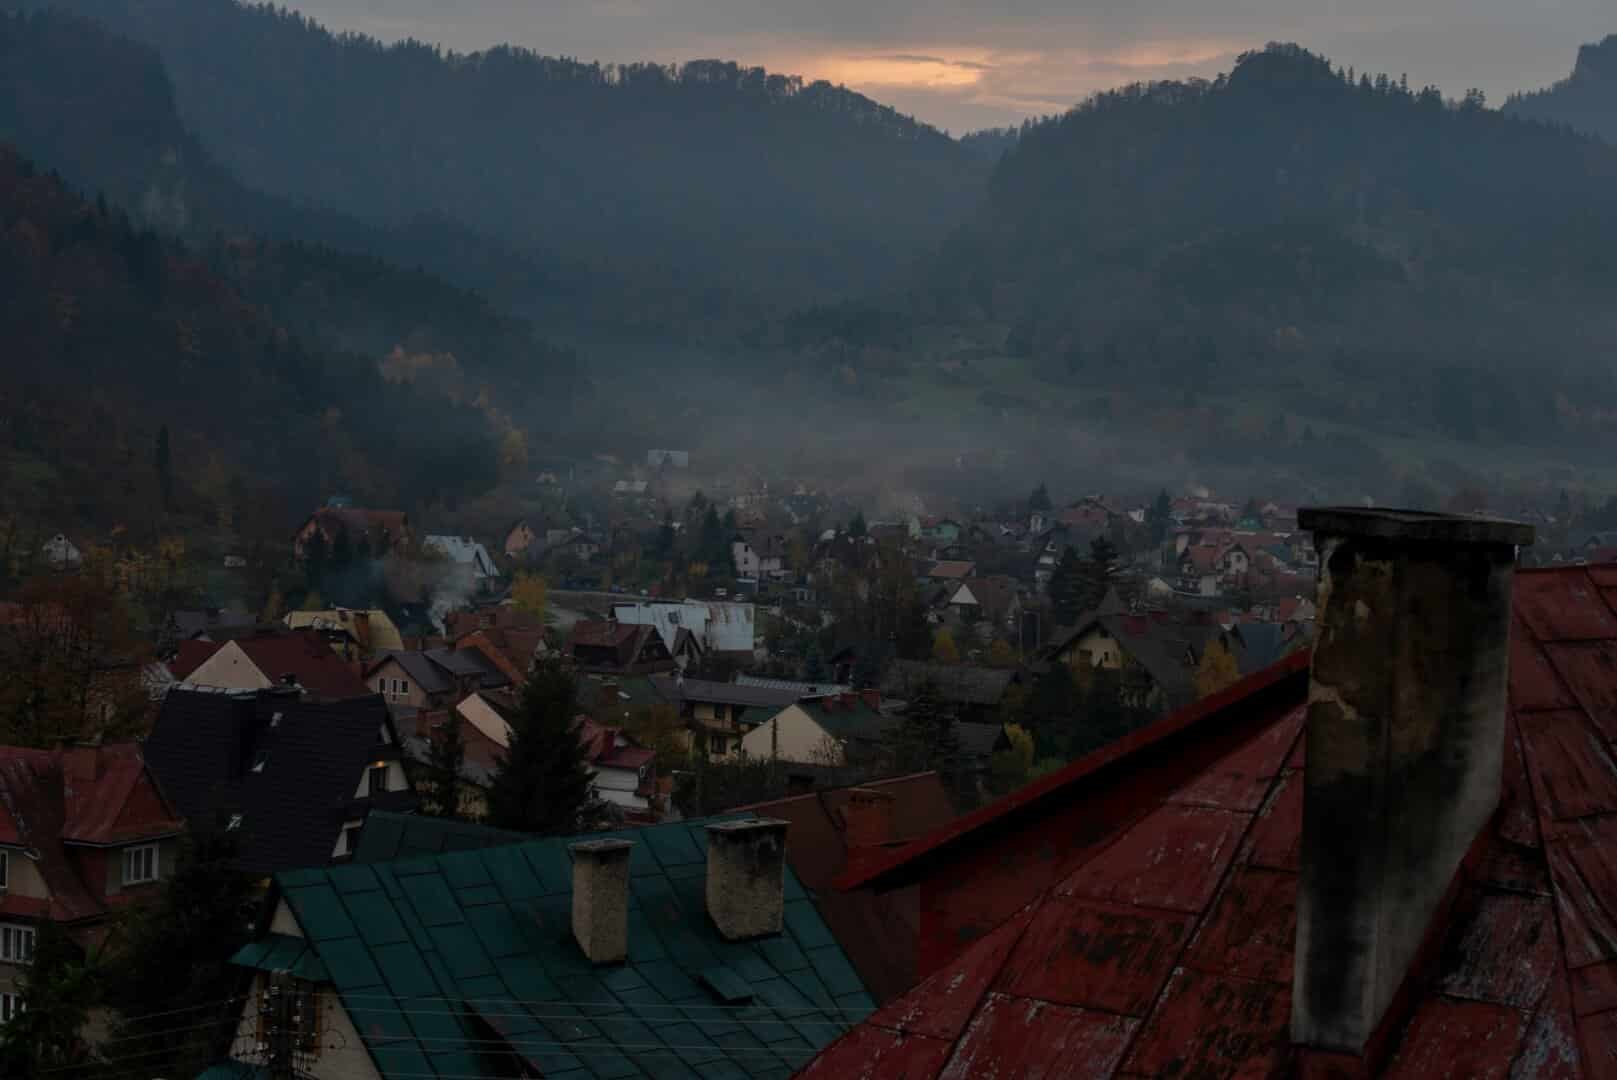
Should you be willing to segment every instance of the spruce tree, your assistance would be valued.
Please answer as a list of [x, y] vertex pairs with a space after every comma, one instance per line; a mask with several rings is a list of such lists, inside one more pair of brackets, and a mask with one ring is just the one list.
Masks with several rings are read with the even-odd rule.
[[465, 740], [459, 716], [452, 712], [447, 720], [436, 729], [430, 742], [428, 758], [428, 772], [423, 811], [433, 816], [450, 820], [458, 820], [461, 816], [459, 796], [460, 777], [465, 761]]
[[488, 797], [489, 823], [498, 827], [544, 835], [567, 835], [587, 830], [599, 821], [602, 808], [593, 793], [591, 774], [575, 728], [576, 677], [556, 658], [538, 662], [522, 688], [519, 710], [506, 750], [500, 755]]
[[161, 426], [157, 435], [154, 459], [160, 490], [163, 509], [168, 511], [173, 509], [173, 482], [169, 431], [166, 424]]
[[1072, 626], [1087, 609], [1084, 605], [1083, 568], [1077, 553], [1071, 546], [1066, 546], [1047, 586], [1055, 621], [1060, 626]]

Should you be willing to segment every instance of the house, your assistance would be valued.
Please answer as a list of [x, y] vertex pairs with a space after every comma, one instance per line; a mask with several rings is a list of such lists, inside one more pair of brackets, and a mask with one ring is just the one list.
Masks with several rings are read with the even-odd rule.
[[983, 621], [1000, 630], [1014, 629], [1021, 612], [1021, 605], [1015, 581], [1007, 577], [995, 576], [984, 578], [969, 578], [952, 587], [947, 603], [948, 607], [967, 623]]
[[352, 667], [335, 653], [318, 632], [311, 630], [267, 630], [224, 642], [181, 642], [178, 662], [189, 669], [184, 676], [176, 675], [186, 687], [229, 690], [255, 690], [281, 686], [296, 686], [317, 699], [336, 700], [364, 696], [372, 692]]
[[716, 654], [749, 662], [754, 658], [756, 621], [754, 605], [746, 602], [685, 600], [681, 601], [648, 601], [613, 604], [612, 615], [619, 623], [654, 626], [665, 644], [671, 649], [676, 645], [679, 629], [689, 630], [704, 654]]
[[415, 804], [401, 758], [398, 735], [383, 700], [375, 696], [335, 702], [313, 702], [285, 690], [228, 693], [175, 689], [166, 696], [144, 750], [150, 770], [184, 817], [195, 824], [221, 828], [238, 836], [237, 866], [256, 875], [326, 863], [345, 856], [369, 808], [410, 809]]
[[502, 550], [507, 558], [520, 561], [532, 555], [538, 554], [543, 546], [539, 534], [524, 520], [518, 520], [506, 530]]
[[422, 541], [423, 550], [436, 552], [448, 561], [452, 569], [456, 582], [468, 588], [481, 591], [487, 589], [499, 574], [486, 548], [480, 542], [468, 537], [440, 535], [428, 535]]
[[84, 948], [92, 948], [105, 939], [109, 918], [130, 902], [149, 897], [176, 868], [185, 823], [147, 768], [140, 746], [133, 743], [51, 750], [0, 747], [0, 1024], [10, 1020], [21, 1009], [21, 985], [41, 924], [56, 923]]
[[[1617, 575], [1577, 568], [1514, 571], [1514, 548], [1532, 537], [1525, 525], [1351, 510], [1379, 533], [1365, 546], [1346, 515], [1319, 520], [1304, 512], [1324, 541], [1342, 542], [1313, 660], [1301, 653], [839, 880], [841, 888], [908, 891], [923, 913], [917, 963], [930, 977], [822, 1055], [803, 1077], [875, 1076], [877, 1068], [911, 1077], [1026, 1074], [1063, 1069], [1089, 1076], [1610, 1076], [1617, 1012], [1604, 988], [1617, 964], [1610, 867], [1617, 863], [1617, 773], [1607, 736], [1617, 685], [1617, 612], [1610, 600]], [[1386, 571], [1418, 587], [1385, 590]]]
[[952, 545], [958, 542], [960, 538], [962, 527], [960, 523], [950, 518], [944, 518], [939, 520], [924, 522], [921, 529], [921, 539], [941, 545]]
[[654, 690], [663, 701], [675, 707], [689, 730], [694, 744], [710, 759], [727, 759], [739, 755], [743, 737], [756, 726], [798, 699], [794, 690], [751, 686], [674, 676], [662, 675], [650, 679]]
[[378, 694], [391, 706], [419, 709], [444, 709], [452, 707], [472, 693], [509, 688], [512, 680], [479, 649], [439, 647], [418, 651], [390, 651], [372, 662], [365, 670], [364, 678], [371, 692]]
[[733, 565], [738, 578], [780, 580], [785, 573], [786, 542], [784, 537], [777, 535], [767, 536], [755, 546], [752, 538], [739, 534], [733, 538], [731, 545]]
[[874, 756], [884, 738], [900, 721], [881, 712], [879, 695], [875, 690], [861, 693], [848, 693], [793, 702], [747, 732], [740, 740], [742, 752], [749, 758], [841, 767]]
[[59, 533], [45, 542], [41, 549], [47, 565], [54, 570], [69, 570], [78, 568], [82, 563], [82, 552], [63, 534]]
[[964, 560], [944, 560], [932, 562], [920, 576], [928, 584], [952, 585], [973, 577], [976, 571], [975, 563]]
[[609, 620], [605, 621], [581, 620], [575, 624], [568, 647], [568, 655], [581, 671], [605, 674], [630, 675], [673, 670], [677, 665], [674, 655], [660, 637], [656, 627]]
[[293, 611], [286, 614], [281, 622], [290, 629], [312, 631], [322, 636], [340, 656], [349, 661], [368, 659], [383, 651], [403, 649], [404, 643], [400, 631], [387, 612], [381, 609], [364, 609], [333, 608], [319, 611]]
[[328, 505], [312, 513], [293, 535], [294, 556], [301, 561], [307, 557], [309, 544], [315, 535], [319, 535], [328, 554], [342, 542], [357, 556], [362, 547], [378, 556], [393, 547], [409, 543], [411, 532], [408, 517], [404, 512]]
[[584, 748], [595, 796], [617, 810], [626, 820], [652, 824], [657, 819], [656, 774], [655, 751], [640, 746], [620, 728], [598, 724], [587, 718], [581, 718], [577, 727], [579, 739]]
[[660, 468], [687, 469], [689, 465], [689, 452], [681, 450], [665, 450], [656, 449], [648, 451], [646, 461], [649, 468], [655, 469]]
[[383, 829], [457, 833], [450, 853], [279, 874], [272, 889], [273, 913], [265, 932], [232, 959], [256, 975], [232, 1045], [241, 1062], [258, 1062], [259, 1033], [273, 978], [289, 979], [299, 1074], [314, 1080], [406, 1080], [434, 1076], [470, 1080], [525, 1076], [683, 1076], [784, 1077], [870, 1012], [875, 1003], [785, 858], [787, 821], [729, 817], [513, 844], [501, 835], [479, 849], [463, 824], [381, 820]]
[[1076, 671], [1098, 668], [1121, 672], [1121, 691], [1127, 705], [1162, 712], [1188, 704], [1195, 696], [1193, 680], [1197, 661], [1207, 640], [1217, 634], [1219, 627], [1210, 621], [1202, 623], [1171, 619], [1163, 611], [1133, 614], [1105, 606], [1086, 617], [1074, 629], [1056, 641], [1048, 656]]
[[881, 684], [882, 698], [908, 703], [924, 685], [930, 685], [940, 701], [954, 711], [957, 721], [974, 722], [992, 722], [996, 720], [1007, 691], [1019, 680], [1017, 673], [1010, 670], [903, 660], [895, 660], [889, 665]]

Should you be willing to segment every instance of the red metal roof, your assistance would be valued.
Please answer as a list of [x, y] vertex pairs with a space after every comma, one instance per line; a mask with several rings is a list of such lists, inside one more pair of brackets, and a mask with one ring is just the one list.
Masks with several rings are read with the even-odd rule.
[[177, 653], [167, 666], [176, 680], [183, 681], [223, 646], [224, 642], [193, 640], [186, 640], [179, 643]]
[[337, 655], [317, 631], [309, 630], [267, 632], [239, 639], [234, 642], [264, 677], [277, 685], [287, 676], [293, 677], [298, 685], [322, 698], [336, 700], [365, 696], [372, 693], [357, 673]]
[[[1583, 568], [1518, 572], [1505, 783], [1494, 825], [1481, 835], [1429, 936], [1428, 960], [1411, 972], [1374, 1061], [1293, 1048], [1289, 1022], [1301, 814], [1303, 681], [1283, 678], [1298, 669], [1295, 657], [1197, 709], [1188, 710], [915, 844], [852, 882], [904, 883], [925, 871], [946, 878], [974, 831], [993, 835], [992, 847], [1008, 850], [1054, 806], [1102, 791], [1109, 771], [1133, 772], [1149, 787], [1164, 766], [1151, 752], [1238, 729], [1241, 713], [1263, 713], [1264, 728], [1103, 838], [1076, 837], [1046, 858], [1063, 876], [951, 961], [820, 1055], [800, 1075], [817, 1078], [898, 1073], [871, 1068], [873, 1048], [903, 1053], [908, 1078], [1019, 1074], [1044, 1069], [1088, 1077], [1350, 1075], [1497, 1077], [1617, 1075], [1617, 760], [1609, 739], [1617, 672], [1604, 676], [1603, 651], [1617, 644], [1617, 614]], [[1291, 707], [1277, 716], [1256, 697], [1278, 686], [1291, 695]], [[978, 892], [1017, 889], [1016, 876], [981, 880]]]

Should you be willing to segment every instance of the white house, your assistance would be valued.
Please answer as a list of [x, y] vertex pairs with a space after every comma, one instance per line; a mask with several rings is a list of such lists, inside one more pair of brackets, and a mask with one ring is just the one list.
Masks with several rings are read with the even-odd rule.
[[43, 545], [42, 552], [47, 562], [52, 568], [60, 570], [77, 568], [82, 563], [82, 553], [64, 534], [58, 533]]
[[485, 547], [479, 542], [467, 537], [434, 535], [423, 538], [422, 544], [424, 548], [439, 552], [477, 587], [482, 587], [497, 576], [495, 564]]

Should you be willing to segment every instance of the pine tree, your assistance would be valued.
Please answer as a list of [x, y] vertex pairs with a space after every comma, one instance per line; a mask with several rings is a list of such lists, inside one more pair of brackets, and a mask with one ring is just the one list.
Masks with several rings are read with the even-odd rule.
[[589, 767], [575, 729], [576, 677], [554, 658], [537, 663], [522, 689], [518, 717], [512, 727], [509, 745], [499, 757], [488, 797], [489, 823], [498, 827], [544, 835], [567, 835], [588, 829], [601, 817], [601, 808], [594, 795]]
[[1041, 482], [1035, 489], [1029, 499], [1028, 506], [1030, 513], [1049, 513], [1053, 507], [1046, 485]]
[[159, 484], [163, 510], [168, 511], [173, 510], [173, 485], [171, 455], [169, 430], [165, 424], [160, 427], [157, 437], [154, 458], [154, 462]]
[[1057, 625], [1068, 626], [1074, 625], [1085, 611], [1081, 562], [1075, 550], [1070, 545], [1065, 548], [1048, 584], [1048, 592], [1053, 608], [1054, 619]]
[[1158, 546], [1165, 542], [1171, 526], [1172, 503], [1167, 491], [1162, 489], [1147, 514], [1147, 522], [1153, 546]]
[[424, 792], [423, 811], [435, 817], [450, 820], [459, 820], [462, 816], [460, 804], [460, 775], [465, 765], [466, 749], [464, 734], [458, 714], [451, 712], [447, 720], [436, 726], [430, 741], [427, 766], [428, 774]]
[[1088, 557], [1080, 561], [1078, 569], [1080, 613], [1094, 610], [1100, 606], [1117, 575], [1118, 551], [1109, 539], [1101, 535], [1091, 541]]
[[868, 526], [862, 511], [857, 511], [848, 526], [848, 536], [857, 539], [861, 539], [868, 535]]

